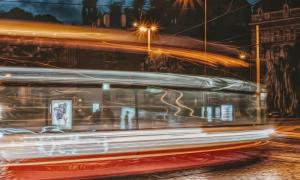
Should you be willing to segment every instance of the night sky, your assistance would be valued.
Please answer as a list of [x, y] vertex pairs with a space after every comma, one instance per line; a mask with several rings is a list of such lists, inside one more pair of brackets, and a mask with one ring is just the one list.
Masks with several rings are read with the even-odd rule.
[[[30, 12], [35, 15], [40, 14], [47, 14], [55, 16], [58, 20], [62, 22], [73, 23], [80, 23], [81, 21], [81, 8], [82, 0], [0, 0], [0, 12], [3, 11], [7, 12], [13, 8], [17, 7], [23, 9], [28, 12]], [[112, 0], [98, 0], [98, 4], [100, 9], [105, 11], [106, 10], [105, 5], [109, 5], [111, 1]], [[124, 0], [126, 5], [130, 5], [131, 0]], [[123, 1], [121, 0], [114, 0], [117, 1]]]

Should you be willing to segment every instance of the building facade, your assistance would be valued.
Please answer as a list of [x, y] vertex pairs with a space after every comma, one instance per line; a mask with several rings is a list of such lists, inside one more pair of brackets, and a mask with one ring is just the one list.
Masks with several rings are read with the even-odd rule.
[[286, 59], [288, 55], [288, 49], [294, 46], [297, 38], [300, 34], [300, 7], [291, 7], [288, 3], [284, 3], [281, 10], [271, 11], [266, 11], [261, 7], [257, 7], [255, 14], [253, 14], [251, 18], [252, 40], [252, 47], [251, 54], [253, 61], [256, 56], [255, 43], [256, 45], [256, 25], [260, 25], [260, 40], [261, 46], [260, 56], [262, 61], [264, 62], [272, 60]]
[[83, 0], [82, 13], [82, 20], [84, 25], [86, 25], [95, 26], [97, 22], [97, 0]]

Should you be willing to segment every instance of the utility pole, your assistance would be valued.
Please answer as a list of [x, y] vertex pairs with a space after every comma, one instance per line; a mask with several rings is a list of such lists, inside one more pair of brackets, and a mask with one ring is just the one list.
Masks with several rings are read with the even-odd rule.
[[[207, 60], [207, 0], [204, 0], [204, 15], [205, 23], [204, 28], [205, 26], [204, 31], [204, 44], [205, 56], [205, 60]], [[205, 63], [204, 66], [204, 74], [207, 75], [207, 69]]]
[[205, 28], [204, 32], [205, 30], [204, 34], [205, 32], [205, 36], [204, 39], [205, 37], [204, 43], [205, 55], [207, 51], [207, 0], [205, 0]]
[[151, 54], [151, 29], [149, 28], [147, 29], [147, 33], [148, 39], [147, 37], [148, 41], [148, 54]]
[[260, 26], [258, 25], [256, 25], [256, 87], [256, 99], [257, 117], [257, 122], [260, 123], [261, 123], [261, 90], [261, 83], [260, 81], [261, 77], [260, 60]]

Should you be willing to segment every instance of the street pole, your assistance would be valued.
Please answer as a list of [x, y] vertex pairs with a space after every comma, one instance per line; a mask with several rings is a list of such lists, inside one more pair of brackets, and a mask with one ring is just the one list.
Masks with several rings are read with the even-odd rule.
[[[204, 28], [205, 26], [204, 31], [204, 44], [205, 56], [205, 60], [207, 60], [207, 0], [205, 0], [204, 5], [205, 6], [204, 9], [205, 13], [204, 11], [205, 16], [204, 14], [205, 18], [205, 23]], [[207, 72], [206, 65], [204, 65], [204, 74], [207, 75]]]
[[205, 38], [204, 36], [205, 40], [204, 43], [205, 53], [206, 55], [207, 49], [207, 0], [205, 0]]
[[148, 54], [150, 54], [151, 48], [151, 29], [148, 28], [147, 30], [148, 38]]
[[256, 86], [257, 84], [256, 91], [256, 98], [257, 116], [257, 122], [260, 123], [261, 123], [261, 90], [261, 85], [260, 81], [261, 77], [260, 71], [261, 73], [260, 64], [260, 29], [259, 25], [256, 25]]

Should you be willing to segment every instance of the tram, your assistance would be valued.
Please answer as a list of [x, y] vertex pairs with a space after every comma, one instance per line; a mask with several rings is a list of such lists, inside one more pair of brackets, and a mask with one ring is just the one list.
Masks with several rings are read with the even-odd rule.
[[273, 130], [265, 124], [265, 113], [264, 106], [258, 110], [256, 106], [257, 95], [255, 85], [251, 83], [233, 79], [172, 74], [148, 73], [117, 71], [101, 71], [60, 69], [0, 67], [1, 90], [0, 115], [0, 176], [15, 179], [62, 179], [124, 176], [197, 167], [207, 167], [238, 162], [260, 157], [265, 151]]

